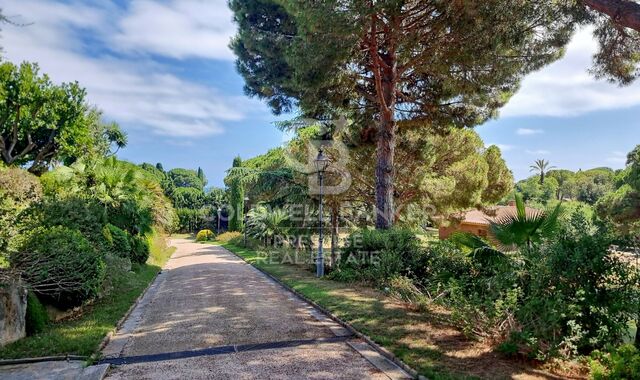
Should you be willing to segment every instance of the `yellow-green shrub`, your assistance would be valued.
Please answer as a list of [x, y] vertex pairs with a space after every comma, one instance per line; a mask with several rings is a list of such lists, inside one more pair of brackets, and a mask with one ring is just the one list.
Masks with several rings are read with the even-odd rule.
[[208, 229], [204, 229], [200, 231], [199, 231], [196, 236], [196, 241], [207, 241], [212, 240], [215, 238], [215, 234], [210, 230]]
[[242, 232], [232, 231], [230, 232], [225, 232], [217, 236], [216, 240], [220, 242], [227, 243], [234, 239], [242, 237]]

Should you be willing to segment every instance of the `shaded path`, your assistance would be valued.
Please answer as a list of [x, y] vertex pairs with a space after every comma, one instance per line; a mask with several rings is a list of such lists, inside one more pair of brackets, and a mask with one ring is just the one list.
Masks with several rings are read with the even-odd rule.
[[[145, 296], [123, 326], [103, 351], [105, 358], [141, 357], [140, 362], [111, 367], [108, 377], [113, 379], [136, 378], [208, 378], [346, 378], [359, 379], [366, 378], [385, 379], [390, 378], [375, 367], [342, 339], [335, 339], [341, 329], [331, 322], [313, 316], [318, 314], [306, 304], [231, 253], [220, 247], [195, 243], [189, 240], [179, 239], [171, 241], [177, 250]], [[228, 347], [251, 347], [258, 344], [301, 340], [310, 341], [302, 345], [240, 351]], [[227, 346], [228, 353], [199, 355], [211, 351], [207, 348]], [[160, 356], [166, 353], [175, 353], [173, 358]], [[147, 356], [161, 360], [146, 361]]]

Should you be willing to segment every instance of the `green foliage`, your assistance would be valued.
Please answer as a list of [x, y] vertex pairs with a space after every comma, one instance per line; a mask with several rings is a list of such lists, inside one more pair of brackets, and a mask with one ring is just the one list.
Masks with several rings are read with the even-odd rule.
[[133, 164], [111, 157], [94, 163], [77, 162], [70, 166], [62, 166], [43, 176], [43, 185], [45, 189], [45, 193], [57, 199], [62, 195], [88, 199], [90, 203], [97, 203], [103, 208], [106, 221], [132, 234], [143, 233], [148, 233], [154, 225], [166, 231], [171, 229], [177, 217], [173, 208], [164, 195], [160, 185], [151, 174]]
[[27, 306], [25, 320], [25, 325], [27, 336], [30, 336], [42, 332], [45, 328], [49, 320], [47, 312], [45, 308], [37, 297], [33, 292], [29, 292], [27, 298]]
[[19, 67], [9, 62], [0, 63], [0, 91], [2, 95], [0, 103], [0, 138], [0, 155], [6, 165], [28, 165], [30, 173], [40, 174], [47, 170], [52, 161], [72, 162], [83, 156], [97, 156], [107, 154], [112, 143], [123, 147], [126, 143], [126, 138], [116, 125], [104, 125], [100, 120], [100, 113], [89, 108], [85, 100], [85, 90], [76, 83], [53, 84], [47, 75], [40, 74], [38, 65], [24, 62]]
[[182, 232], [194, 232], [209, 226], [210, 214], [211, 210], [206, 208], [196, 209], [181, 208], [176, 210], [179, 221], [178, 230]]
[[515, 194], [516, 207], [516, 211], [506, 215], [501, 216], [490, 222], [490, 230], [493, 237], [498, 240], [504, 249], [513, 249], [516, 247], [531, 247], [533, 243], [540, 242], [542, 238], [550, 236], [554, 233], [558, 226], [558, 220], [561, 214], [561, 204], [556, 205], [550, 212], [545, 212], [526, 208], [524, 201], [520, 194]]
[[102, 233], [102, 228], [107, 221], [107, 215], [104, 208], [97, 202], [91, 198], [74, 195], [68, 196], [63, 195], [58, 197], [47, 196], [43, 200], [30, 210], [35, 217], [37, 224], [47, 227], [62, 226], [82, 232], [84, 236], [94, 238]]
[[216, 240], [217, 241], [224, 243], [226, 243], [230, 242], [235, 239], [242, 238], [243, 234], [239, 232], [224, 232], [224, 233], [217, 235]]
[[263, 205], [259, 205], [247, 213], [247, 231], [250, 236], [261, 240], [266, 244], [275, 244], [278, 239], [281, 241], [285, 239], [289, 230], [287, 223], [289, 219], [289, 214], [285, 210], [277, 208], [275, 209], [269, 209]]
[[158, 183], [160, 183], [165, 180], [165, 172], [159, 169], [155, 166], [151, 164], [144, 162], [146, 163], [140, 164], [140, 168], [144, 170], [150, 174], [155, 178]]
[[488, 164], [487, 179], [487, 187], [483, 190], [482, 197], [482, 201], [489, 204], [496, 203], [506, 195], [512, 191], [513, 187], [513, 177], [512, 173], [508, 168], [503, 158], [502, 158], [500, 149], [497, 146], [493, 145], [488, 147], [484, 154], [484, 158]]
[[[457, 3], [427, 4], [406, 4], [393, 1], [379, 2], [372, 5], [350, 0], [337, 6], [334, 2], [310, 2], [301, 0], [263, 1], [257, 2], [231, 1], [230, 5], [240, 29], [231, 46], [238, 56], [238, 69], [245, 79], [247, 93], [266, 100], [276, 113], [289, 111], [295, 105], [304, 116], [333, 115], [343, 112], [353, 118], [352, 129], [360, 128], [377, 141], [375, 201], [379, 212], [376, 222], [377, 228], [387, 228], [394, 224], [394, 171], [402, 167], [393, 165], [397, 125], [427, 134], [455, 127], [475, 126], [491, 118], [516, 90], [523, 75], [559, 58], [562, 53], [561, 46], [567, 43], [573, 30], [563, 5], [553, 2], [509, 6], [497, 1], [485, 1], [471, 7]], [[462, 186], [482, 184], [487, 181], [486, 175]], [[532, 22], [536, 22], [535, 32], [531, 27]], [[527, 59], [513, 59], [514, 55]]]
[[577, 192], [576, 196], [577, 200], [593, 205], [608, 192], [613, 190], [615, 174], [610, 168], [596, 168], [576, 173]]
[[630, 344], [625, 344], [616, 349], [612, 349], [607, 352], [596, 351], [592, 353], [590, 362], [591, 368], [591, 378], [595, 380], [612, 380], [635, 379], [640, 378], [640, 353], [637, 348]]
[[197, 209], [202, 208], [205, 204], [205, 195], [202, 190], [191, 187], [178, 187], [172, 192], [171, 197], [174, 207], [180, 208]]
[[48, 228], [36, 228], [26, 236], [22, 237], [22, 241], [16, 251], [11, 253], [10, 260], [12, 268], [18, 270], [34, 292], [47, 301], [62, 307], [74, 306], [94, 297], [98, 294], [105, 271], [105, 265], [102, 256], [80, 232], [59, 226]]
[[174, 187], [191, 187], [199, 190], [203, 190], [205, 184], [196, 171], [188, 169], [178, 168], [170, 170], [166, 174], [168, 179]]
[[523, 324], [522, 331], [512, 338], [529, 348], [529, 355], [542, 357], [559, 353], [566, 355], [588, 352], [593, 349], [620, 342], [628, 332], [628, 321], [634, 317], [638, 309], [639, 298], [636, 273], [626, 262], [610, 253], [611, 237], [605, 227], [595, 225], [579, 211], [574, 213], [570, 224], [564, 227], [550, 243], [522, 251], [526, 269], [523, 286], [525, 297], [517, 317]]
[[131, 251], [130, 258], [133, 263], [144, 264], [149, 257], [150, 253], [150, 246], [148, 240], [143, 236], [135, 235], [131, 237], [130, 241]]
[[105, 294], [83, 310], [82, 314], [74, 318], [48, 324], [44, 331], [32, 337], [27, 337], [5, 346], [0, 349], [0, 359], [34, 357], [75, 355], [90, 356], [96, 353], [105, 336], [116, 328], [117, 324], [127, 312], [141, 294], [155, 278], [161, 268], [175, 250], [175, 247], [167, 247], [164, 236], [160, 234], [153, 234], [151, 241], [151, 256], [148, 264], [140, 266], [138, 271], [128, 271], [123, 274], [110, 292]]
[[559, 184], [555, 177], [549, 176], [542, 185], [541, 185], [538, 177], [531, 177], [525, 180], [519, 181], [516, 185], [517, 190], [522, 196], [524, 201], [532, 203], [538, 203], [542, 205], [545, 205], [552, 200], [557, 199], [559, 188]]
[[196, 241], [202, 242], [203, 241], [210, 241], [215, 239], [215, 235], [212, 231], [207, 229], [203, 229], [198, 232], [196, 236]]
[[0, 257], [4, 256], [11, 240], [20, 232], [21, 226], [25, 221], [25, 213], [31, 205], [40, 200], [42, 196], [42, 188], [37, 178], [24, 170], [17, 168], [0, 168]]
[[108, 224], [103, 227], [102, 233], [104, 238], [107, 243], [107, 250], [117, 256], [124, 258], [129, 258], [132, 251], [132, 248], [130, 243], [129, 236], [126, 232], [116, 226]]
[[539, 159], [535, 161], [534, 165], [530, 165], [530, 171], [534, 171], [539, 173], [539, 180], [541, 185], [544, 184], [545, 180], [545, 175], [546, 175], [548, 170], [549, 170], [556, 167], [554, 166], [550, 166], [549, 161], [548, 161], [544, 159]]
[[611, 191], [597, 201], [596, 207], [598, 214], [603, 218], [613, 222], [617, 225], [621, 233], [631, 232], [637, 234], [640, 230], [640, 144], [628, 156], [626, 169], [620, 172], [616, 179], [616, 183], [617, 189]]
[[[244, 183], [238, 179], [231, 179], [227, 184], [230, 189], [230, 206], [231, 208], [229, 216], [229, 225], [228, 227], [229, 231], [240, 231], [245, 227], [243, 226], [244, 220]], [[233, 168], [238, 168], [242, 166], [242, 161], [240, 157], [235, 157], [233, 163]]]
[[420, 242], [413, 232], [406, 229], [395, 228], [388, 230], [362, 230], [352, 233], [348, 239], [348, 243], [341, 252], [339, 270], [353, 270], [358, 272], [361, 280], [372, 281], [380, 286], [387, 280], [397, 275], [414, 276], [422, 270], [419, 266], [421, 251]]

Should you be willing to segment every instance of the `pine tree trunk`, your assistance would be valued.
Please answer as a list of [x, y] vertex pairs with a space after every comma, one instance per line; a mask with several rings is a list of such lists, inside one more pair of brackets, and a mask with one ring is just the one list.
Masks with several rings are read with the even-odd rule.
[[394, 218], [394, 203], [393, 194], [394, 190], [393, 179], [394, 157], [396, 140], [395, 121], [391, 118], [386, 120], [381, 120], [378, 133], [376, 154], [377, 158], [375, 174], [376, 174], [376, 229], [387, 229], [392, 227]]
[[375, 187], [376, 203], [376, 229], [387, 229], [392, 227], [395, 218], [394, 197], [394, 159], [396, 140], [396, 122], [395, 118], [396, 106], [396, 87], [398, 78], [397, 65], [395, 29], [398, 25], [399, 19], [392, 19], [390, 31], [385, 31], [386, 37], [381, 40], [385, 45], [382, 50], [379, 45], [378, 21], [380, 21], [377, 14], [372, 14], [370, 35], [368, 40], [371, 59], [371, 67], [375, 84], [377, 102], [379, 113], [376, 154], [376, 183]]

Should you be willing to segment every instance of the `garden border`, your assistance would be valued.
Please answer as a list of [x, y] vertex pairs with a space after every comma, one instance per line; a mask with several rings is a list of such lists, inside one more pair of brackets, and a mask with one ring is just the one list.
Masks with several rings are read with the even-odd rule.
[[330, 311], [291, 287], [273, 275], [247, 261], [241, 256], [227, 247], [228, 244], [221, 244], [220, 246], [240, 259], [246, 264], [259, 271], [278, 284], [296, 296], [303, 301], [322, 312], [356, 336], [362, 339], [380, 354], [404, 370], [415, 379], [423, 380], [427, 380], [426, 376], [421, 375], [414, 369], [405, 363], [387, 349], [374, 342], [371, 338], [355, 329], [353, 326], [339, 318]]

